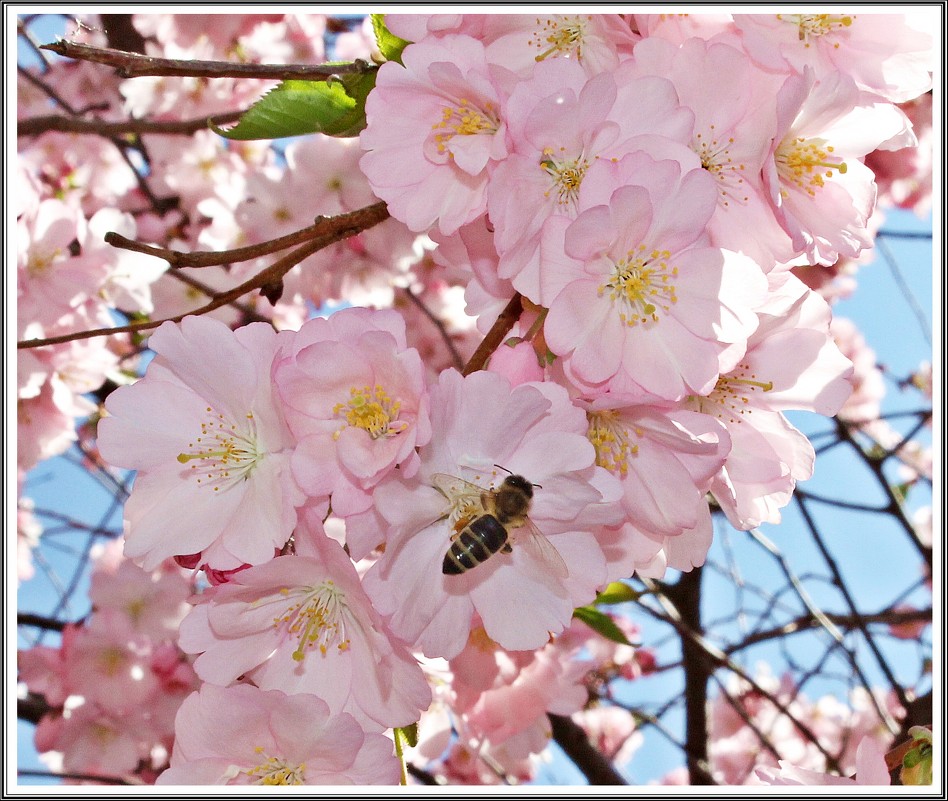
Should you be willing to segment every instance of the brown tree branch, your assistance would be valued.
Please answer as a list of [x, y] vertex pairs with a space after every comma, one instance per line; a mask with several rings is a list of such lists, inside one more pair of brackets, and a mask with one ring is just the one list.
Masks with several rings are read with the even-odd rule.
[[[318, 217], [311, 226], [265, 242], [225, 251], [205, 251], [185, 252], [172, 250], [131, 240], [114, 232], [107, 233], [104, 240], [112, 246], [160, 258], [168, 262], [172, 268], [217, 266], [251, 260], [311, 241], [319, 237], [333, 234], [338, 226], [338, 220], [346, 215], [340, 215], [336, 217]], [[381, 202], [360, 211], [366, 211], [385, 205]]]
[[62, 632], [69, 623], [63, 621], [50, 618], [40, 615], [29, 613], [17, 613], [17, 625], [23, 625], [35, 627], [47, 630]]
[[361, 60], [348, 64], [290, 65], [246, 64], [218, 61], [185, 60], [158, 58], [125, 51], [96, 47], [64, 40], [54, 43], [41, 45], [41, 49], [48, 50], [61, 56], [103, 64], [115, 68], [118, 75], [123, 78], [150, 76], [173, 77], [242, 78], [282, 80], [295, 79], [319, 81], [346, 74], [364, 74], [377, 70], [377, 66]]
[[383, 202], [356, 211], [330, 218], [334, 223], [335, 231], [311, 241], [287, 255], [238, 286], [221, 294], [216, 298], [200, 308], [164, 319], [110, 328], [104, 328], [72, 333], [43, 339], [35, 339], [18, 342], [17, 349], [33, 348], [99, 336], [135, 332], [153, 329], [168, 321], [178, 322], [187, 316], [204, 314], [225, 305], [249, 292], [271, 286], [279, 282], [288, 271], [310, 255], [332, 244], [369, 228], [388, 218], [389, 214]]
[[898, 625], [910, 623], [927, 622], [932, 621], [932, 608], [923, 609], [901, 610], [889, 609], [874, 613], [844, 614], [824, 613], [822, 620], [812, 615], [802, 615], [774, 628], [749, 634], [739, 642], [727, 647], [724, 651], [730, 655], [759, 643], [825, 627], [823, 619], [828, 620], [834, 625], [846, 629], [862, 628], [866, 624]]
[[765, 688], [729, 657], [701, 634], [692, 630], [684, 622], [679, 611], [667, 593], [667, 586], [643, 577], [642, 581], [663, 608], [665, 615], [638, 600], [638, 606], [653, 617], [672, 626], [682, 639], [689, 639], [704, 652], [702, 657], [717, 667], [725, 668], [747, 683], [749, 688], [771, 703], [777, 710], [791, 720], [804, 739], [811, 743], [826, 760], [829, 769], [839, 771], [838, 759], [829, 752], [816, 735], [810, 726], [796, 716], [791, 709], [774, 694]]
[[584, 730], [569, 717], [548, 713], [554, 739], [564, 752], [585, 775], [590, 785], [626, 785], [627, 783], [607, 758], [591, 744]]
[[186, 120], [154, 121], [134, 119], [119, 121], [109, 121], [97, 119], [82, 119], [57, 115], [41, 116], [17, 121], [17, 136], [37, 136], [50, 131], [85, 134], [95, 134], [107, 137], [113, 137], [133, 134], [189, 135], [213, 125], [218, 126], [235, 122], [246, 112], [236, 111], [201, 118]]
[[[708, 682], [715, 665], [709, 660], [698, 639], [681, 635], [682, 660], [684, 675], [685, 729], [685, 752], [690, 784], [694, 786], [706, 786], [716, 784], [711, 774], [708, 750], [709, 733], [708, 710]], [[675, 586], [669, 589], [669, 594], [680, 614], [682, 623], [690, 631], [703, 637], [704, 631], [701, 618], [701, 582], [703, 571], [701, 567], [696, 567], [692, 571], [683, 573]]]

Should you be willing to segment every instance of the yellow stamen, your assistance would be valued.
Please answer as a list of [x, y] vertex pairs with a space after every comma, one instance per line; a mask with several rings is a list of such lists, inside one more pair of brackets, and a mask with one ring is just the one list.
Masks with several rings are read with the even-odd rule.
[[783, 140], [775, 155], [780, 178], [783, 182], [794, 184], [813, 198], [816, 194], [816, 190], [825, 186], [825, 178], [831, 178], [835, 170], [844, 175], [847, 171], [847, 165], [843, 160], [833, 154], [834, 148], [821, 138], [806, 139], [800, 136]]
[[[832, 34], [851, 26], [856, 17], [855, 15], [807, 14], [777, 14], [777, 20], [798, 26], [798, 40], [803, 42], [805, 48], [809, 48], [811, 44], [811, 38], [818, 38]], [[838, 48], [840, 43], [836, 42], [833, 47]]]
[[613, 473], [623, 478], [627, 475], [629, 467], [629, 457], [638, 455], [639, 447], [633, 438], [642, 436], [644, 432], [622, 419], [618, 410], [603, 410], [587, 413], [588, 426], [587, 437], [594, 446], [596, 453], [596, 463]]
[[345, 424], [333, 434], [336, 439], [346, 427], [354, 427], [366, 431], [373, 440], [397, 435], [408, 428], [408, 422], [398, 420], [401, 405], [399, 400], [390, 397], [383, 386], [377, 384], [373, 387], [351, 388], [348, 402], [335, 404], [332, 414], [345, 418]]
[[676, 289], [673, 280], [678, 276], [678, 268], [669, 265], [670, 252], [655, 249], [645, 254], [646, 246], [642, 243], [637, 250], [628, 251], [625, 258], [616, 263], [609, 281], [598, 287], [599, 297], [607, 295], [612, 302], [618, 301], [627, 307], [627, 311], [620, 311], [619, 317], [622, 323], [631, 327], [651, 322], [656, 324], [660, 319], [660, 311], [668, 312], [677, 301]]

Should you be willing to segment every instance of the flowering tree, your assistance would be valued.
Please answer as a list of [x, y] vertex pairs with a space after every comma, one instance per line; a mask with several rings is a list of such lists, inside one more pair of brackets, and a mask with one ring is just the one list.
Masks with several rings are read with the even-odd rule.
[[[844, 15], [376, 15], [359, 21], [308, 14], [203, 16], [148, 13], [75, 18], [62, 41], [40, 44], [34, 17], [18, 19], [21, 42], [38, 63], [18, 69], [17, 250], [18, 557], [22, 590], [56, 574], [43, 545], [69, 538], [76, 560], [50, 609], [20, 608], [19, 709], [51, 771], [71, 782], [141, 784], [489, 784], [555, 780], [546, 759], [554, 740], [588, 783], [753, 784], [932, 783], [931, 609], [931, 365], [886, 377], [859, 329], [834, 312], [875, 243], [885, 249], [884, 207], [926, 212], [931, 193], [932, 15], [912, 12]], [[94, 525], [32, 501], [37, 475], [66, 454], [107, 491], [108, 504]], [[881, 571], [865, 594], [854, 517], [891, 521], [886, 550], [910, 569]], [[842, 452], [865, 473], [856, 498], [821, 486], [819, 464]], [[662, 740], [680, 767], [656, 774], [636, 764], [635, 751]], [[881, 412], [887, 377], [910, 405], [893, 416]], [[824, 509], [850, 515], [844, 538], [822, 517]], [[782, 516], [798, 520], [797, 542], [783, 538]]]

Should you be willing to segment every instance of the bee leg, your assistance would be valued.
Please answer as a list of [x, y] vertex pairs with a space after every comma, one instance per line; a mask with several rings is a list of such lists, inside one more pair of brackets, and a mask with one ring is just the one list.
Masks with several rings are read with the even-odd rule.
[[500, 552], [507, 554], [512, 553], [512, 548], [509, 541], [504, 543], [504, 545], [500, 548]]

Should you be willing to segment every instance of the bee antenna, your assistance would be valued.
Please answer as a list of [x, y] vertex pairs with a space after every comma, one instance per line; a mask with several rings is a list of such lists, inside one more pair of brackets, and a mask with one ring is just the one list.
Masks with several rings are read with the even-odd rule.
[[[493, 466], [505, 471], [506, 472], [511, 475], [513, 475], [512, 471], [498, 464], [494, 464]], [[537, 484], [531, 482], [531, 486], [542, 489], [542, 485]]]

